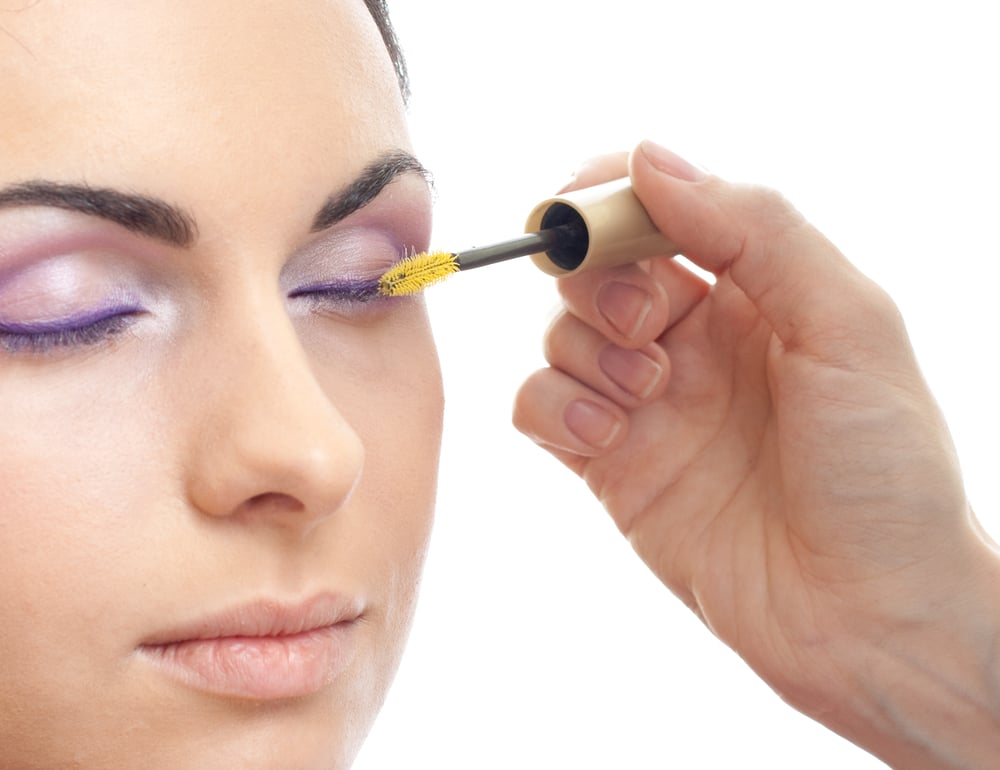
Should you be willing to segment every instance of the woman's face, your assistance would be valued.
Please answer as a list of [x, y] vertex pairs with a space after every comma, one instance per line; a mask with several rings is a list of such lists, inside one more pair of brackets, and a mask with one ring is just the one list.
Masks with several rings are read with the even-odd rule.
[[428, 186], [411, 156], [395, 74], [377, 30], [362, 0], [281, 3], [261, 0], [38, 1], [0, 12], [0, 713], [0, 764], [10, 767], [347, 767], [385, 695], [405, 641], [431, 520], [442, 403], [438, 365], [422, 300], [379, 300], [370, 283], [404, 251], [425, 249], [429, 231]]

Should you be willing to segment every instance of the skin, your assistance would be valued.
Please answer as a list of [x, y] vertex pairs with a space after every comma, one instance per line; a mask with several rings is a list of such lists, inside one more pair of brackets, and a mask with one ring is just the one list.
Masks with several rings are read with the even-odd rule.
[[[179, 205], [198, 225], [193, 246], [171, 247], [82, 215], [41, 207], [0, 209], [0, 321], [30, 323], [76, 315], [127, 289], [144, 308], [126, 331], [81, 345], [35, 351], [7, 343], [0, 354], [0, 489], [0, 657], [0, 744], [4, 767], [347, 767], [375, 715], [401, 653], [429, 528], [440, 421], [440, 382], [421, 302], [358, 307], [303, 301], [301, 285], [367, 279], [396, 247], [426, 247], [428, 207], [424, 182], [407, 176], [332, 233], [312, 233], [315, 210], [380, 154], [408, 146], [397, 85], [380, 39], [361, 3], [145, 2], [62, 3], [50, 0], [0, 14], [0, 77], [6, 89], [0, 119], [0, 185], [40, 178], [141, 192]], [[668, 260], [563, 280], [566, 310], [546, 335], [549, 367], [524, 384], [514, 422], [583, 477], [654, 572], [788, 701], [893, 764], [909, 768], [988, 767], [998, 753], [997, 555], [969, 508], [945, 425], [921, 377], [893, 304], [779, 196], [707, 176], [650, 144], [630, 158], [602, 158], [579, 172], [578, 187], [631, 173], [635, 190], [661, 229], [717, 281], [712, 287]], [[342, 590], [365, 601], [356, 654], [347, 671], [314, 696], [265, 704], [207, 694], [165, 678], [135, 651], [143, 639], [165, 627], [265, 595], [291, 599], [321, 590]], [[27, 248], [57, 234], [78, 248]], [[50, 271], [52, 255], [70, 272]]]
[[[366, 207], [324, 232], [312, 233], [313, 218], [325, 202], [383, 153], [410, 149], [398, 83], [380, 35], [361, 0], [301, 2], [44, 1], [0, 13], [0, 79], [5, 85], [0, 121], [0, 186], [38, 179], [139, 193], [177, 205], [196, 223], [197, 239], [189, 247], [177, 247], [92, 216], [49, 207], [0, 207], [0, 322], [53, 320], [87, 310], [125, 290], [144, 308], [126, 330], [84, 345], [60, 345], [41, 352], [0, 347], [0, 523], [0, 764], [13, 768], [229, 767], [342, 768], [349, 766], [385, 695], [406, 639], [431, 522], [442, 406], [438, 364], [421, 298], [339, 304], [292, 296], [302, 285], [373, 278], [405, 249], [426, 249], [430, 221], [428, 188], [420, 174], [403, 173]], [[352, 661], [344, 673], [312, 696], [265, 702], [211, 695], [169, 679], [135, 651], [145, 636], [263, 596], [293, 602], [323, 591], [339, 591], [364, 602]], [[57, 256], [68, 280], [49, 267]], [[61, 249], [44, 243], [65, 235]]]
[[545, 336], [549, 367], [533, 375], [518, 393], [515, 424], [583, 478], [650, 569], [787, 701], [898, 768], [987, 768], [1000, 756], [1000, 662], [997, 658], [1000, 568], [996, 547], [980, 528], [968, 502], [947, 427], [920, 373], [900, 315], [890, 299], [777, 194], [710, 176], [661, 147], [646, 142], [631, 155], [596, 158], [576, 174], [575, 188], [627, 175], [653, 220], [690, 260], [717, 277], [712, 286], [670, 259], [559, 279], [565, 307]]

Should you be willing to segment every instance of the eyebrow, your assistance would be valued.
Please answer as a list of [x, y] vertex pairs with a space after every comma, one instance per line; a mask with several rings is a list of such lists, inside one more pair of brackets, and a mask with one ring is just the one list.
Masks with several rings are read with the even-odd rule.
[[[43, 180], [30, 180], [0, 189], [0, 209], [25, 206], [42, 206], [73, 211], [110, 221], [140, 235], [162, 241], [181, 248], [190, 248], [198, 239], [198, 229], [195, 219], [181, 207], [150, 196], [108, 188]], [[379, 157], [366, 166], [356, 178], [339, 191], [329, 196], [314, 218], [310, 231], [317, 232], [328, 228], [370, 203], [380, 192], [400, 175], [414, 173], [420, 175], [430, 185], [430, 174], [414, 156], [401, 150], [393, 150]]]
[[411, 173], [421, 176], [427, 184], [431, 186], [431, 175], [423, 165], [411, 154], [400, 150], [395, 150], [381, 156], [367, 166], [356, 179], [336, 194], [330, 196], [315, 217], [312, 227], [312, 233], [324, 230], [362, 208], [379, 195], [384, 188], [401, 175]]
[[39, 180], [31, 180], [0, 189], [0, 208], [24, 206], [40, 206], [70, 210], [111, 221], [139, 234], [182, 247], [190, 247], [197, 240], [197, 228], [193, 218], [176, 206], [148, 196], [104, 188], [96, 188], [85, 185]]

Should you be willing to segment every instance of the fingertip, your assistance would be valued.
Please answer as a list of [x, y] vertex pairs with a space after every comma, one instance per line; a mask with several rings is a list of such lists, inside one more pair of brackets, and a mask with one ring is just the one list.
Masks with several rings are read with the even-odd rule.
[[649, 272], [639, 265], [626, 265], [607, 269], [588, 272], [559, 279], [558, 289], [570, 311], [615, 343], [627, 348], [638, 348], [652, 342], [664, 331], [669, 315], [669, 299], [665, 289]]
[[787, 347], [803, 347], [822, 357], [842, 354], [844, 328], [866, 333], [856, 314], [849, 311], [849, 298], [857, 296], [859, 271], [779, 193], [764, 187], [729, 183], [706, 175], [675, 155], [644, 141], [633, 153], [630, 162], [633, 189], [659, 230], [695, 265], [718, 276], [727, 273]]
[[742, 233], [734, 225], [730, 212], [733, 186], [714, 176], [710, 176], [678, 156], [664, 149], [659, 161], [651, 160], [650, 143], [644, 142], [630, 156], [630, 175], [634, 192], [659, 230], [679, 248], [679, 252], [700, 268], [718, 275], [726, 270], [730, 262], [739, 251]]
[[648, 288], [619, 280], [610, 280], [601, 285], [597, 293], [595, 300], [598, 311], [610, 327], [627, 341], [634, 340], [641, 331], [653, 309], [654, 304], [653, 297]]
[[637, 164], [645, 164], [658, 173], [667, 175], [687, 182], [699, 182], [704, 180], [708, 175], [706, 171], [659, 144], [647, 139], [641, 142], [630, 157], [630, 166]]
[[630, 408], [646, 403], [660, 396], [666, 388], [670, 373], [670, 361], [662, 347], [654, 342], [638, 350], [631, 350], [608, 344], [597, 355], [597, 366], [613, 387], [602, 386], [602, 392], [623, 407]]
[[627, 431], [628, 418], [625, 409], [562, 372], [549, 368], [534, 373], [522, 385], [516, 397], [512, 422], [519, 431], [541, 446], [560, 455], [564, 462], [567, 454], [580, 457], [594, 457], [604, 454], [620, 444]]
[[624, 417], [606, 404], [591, 398], [580, 398], [568, 402], [563, 411], [563, 422], [567, 430], [584, 445], [585, 451], [600, 453], [606, 451], [619, 439], [624, 428]]
[[555, 194], [560, 194], [608, 182], [622, 178], [628, 174], [628, 162], [629, 152], [616, 152], [592, 157], [582, 163], [565, 184]]

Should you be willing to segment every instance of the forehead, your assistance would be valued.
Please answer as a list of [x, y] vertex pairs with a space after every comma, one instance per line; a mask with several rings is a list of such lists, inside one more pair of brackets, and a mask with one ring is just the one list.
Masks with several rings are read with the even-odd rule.
[[199, 169], [206, 175], [223, 166], [241, 170], [243, 174], [261, 173], [281, 160], [305, 174], [318, 166], [359, 167], [385, 147], [406, 145], [403, 112], [395, 75], [380, 36], [363, 0], [211, 0], [38, 0], [17, 11], [0, 11], [0, 78], [5, 96], [0, 116], [0, 175], [8, 179], [79, 177], [94, 183], [119, 181], [112, 177], [140, 174], [168, 182], [183, 170]]

